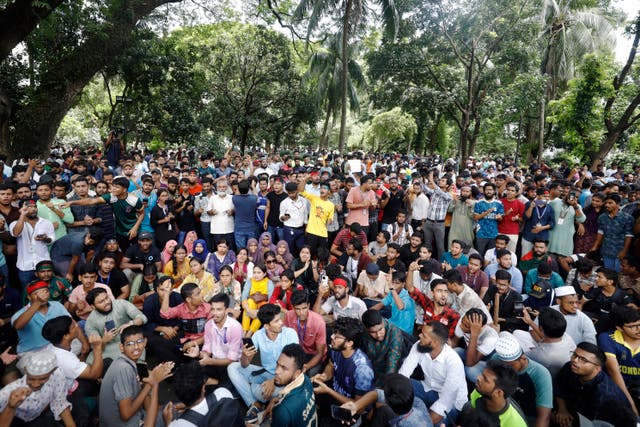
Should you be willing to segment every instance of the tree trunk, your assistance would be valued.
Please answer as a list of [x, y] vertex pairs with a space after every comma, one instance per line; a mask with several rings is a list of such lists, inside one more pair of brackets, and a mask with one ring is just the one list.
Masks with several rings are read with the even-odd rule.
[[348, 87], [347, 83], [348, 77], [348, 48], [349, 34], [350, 30], [349, 26], [352, 3], [352, 0], [346, 0], [345, 5], [345, 9], [343, 19], [343, 24], [341, 46], [341, 61], [342, 65], [341, 74], [341, 119], [339, 137], [339, 152], [344, 154], [346, 145], [346, 128], [348, 104]]
[[537, 153], [537, 159], [539, 162], [543, 160], [542, 159], [544, 148], [545, 113], [546, 101], [546, 95], [541, 101], [540, 109], [539, 124], [538, 146]]
[[79, 95], [95, 74], [108, 64], [113, 62], [128, 47], [133, 37], [132, 33], [139, 20], [160, 5], [180, 0], [131, 1], [128, 8], [123, 8], [121, 3], [117, 3], [110, 12], [110, 18], [103, 25], [88, 33], [83, 43], [65, 55], [53, 58], [35, 91], [27, 104], [22, 107], [15, 119], [15, 135], [8, 151], [21, 156], [33, 156], [46, 154], [53, 140], [60, 124], [67, 112], [75, 103]]
[[244, 154], [248, 137], [249, 129], [246, 125], [241, 128], [240, 143], [240, 150], [242, 154]]
[[604, 140], [601, 144], [597, 152], [594, 153], [591, 160], [590, 170], [594, 172], [597, 168], [597, 166], [605, 157], [613, 147], [618, 140], [621, 134], [620, 131], [607, 132]]
[[328, 148], [328, 127], [331, 115], [332, 110], [330, 102], [327, 102], [327, 109], [324, 124], [323, 122], [322, 134], [320, 142], [320, 147], [323, 148]]

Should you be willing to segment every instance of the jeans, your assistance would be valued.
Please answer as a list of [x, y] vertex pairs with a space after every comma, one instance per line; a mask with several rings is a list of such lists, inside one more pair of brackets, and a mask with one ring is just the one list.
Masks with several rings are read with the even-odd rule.
[[208, 251], [212, 251], [213, 250], [210, 229], [210, 222], [201, 221], [201, 229], [203, 237], [206, 243]]
[[18, 269], [18, 275], [20, 282], [22, 285], [23, 289], [26, 289], [26, 287], [31, 281], [35, 280], [36, 276], [35, 275], [35, 270], [31, 270], [25, 271]]
[[620, 270], [620, 259], [616, 257], [615, 258], [603, 257], [603, 259], [604, 267], [610, 269], [614, 270], [617, 272], [621, 271]]
[[[414, 379], [411, 379], [415, 397], [420, 398], [424, 402], [426, 407], [429, 408], [439, 399], [439, 394], [435, 391], [425, 391], [422, 382]], [[437, 425], [445, 424], [447, 427], [454, 426], [459, 412], [454, 406], [446, 413], [445, 418]], [[425, 426], [433, 426], [432, 422], [430, 418], [425, 420]]]
[[[427, 219], [424, 226], [424, 244], [432, 249], [433, 254], [432, 257], [436, 259], [440, 259], [445, 251], [444, 245], [445, 237], [445, 222], [437, 222], [431, 221]], [[433, 243], [435, 240], [435, 248]]]
[[453, 348], [460, 357], [465, 365], [465, 373], [467, 380], [475, 384], [478, 377], [486, 367], [487, 363], [486, 361], [481, 360], [473, 366], [466, 366], [466, 349], [461, 348], [459, 347]]
[[[249, 407], [257, 401], [264, 402], [269, 400], [271, 396], [263, 396], [261, 384], [265, 381], [273, 379], [273, 375], [266, 371], [254, 376], [251, 374], [264, 368], [254, 365], [249, 365], [244, 369], [240, 362], [232, 362], [227, 369], [228, 375], [230, 380], [247, 406]], [[279, 393], [281, 387], [275, 387], [272, 397]]]
[[300, 251], [300, 250], [306, 243], [304, 227], [299, 228], [292, 228], [285, 226], [283, 232], [284, 230], [284, 239], [289, 246], [289, 250], [296, 258]]
[[255, 236], [253, 231], [235, 231], [234, 236], [235, 234], [235, 242], [236, 248], [246, 248], [247, 242], [248, 239], [256, 237]]
[[[285, 240], [285, 228], [283, 227], [276, 227], [269, 225], [267, 231], [271, 234], [273, 243], [275, 244], [280, 240]], [[290, 246], [290, 252], [292, 248]], [[259, 236], [259, 234], [256, 235]]]

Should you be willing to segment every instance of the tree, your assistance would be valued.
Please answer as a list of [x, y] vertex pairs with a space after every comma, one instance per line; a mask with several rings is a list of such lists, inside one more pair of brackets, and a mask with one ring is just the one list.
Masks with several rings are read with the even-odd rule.
[[[349, 52], [348, 48], [350, 40], [361, 30], [366, 20], [369, 5], [363, 0], [344, 0], [340, 1], [330, 0], [301, 0], [294, 13], [294, 18], [300, 22], [306, 13], [311, 11], [308, 21], [307, 30], [307, 35], [317, 28], [322, 18], [328, 16], [338, 17], [341, 33], [341, 46], [340, 57], [342, 64], [340, 77], [342, 82], [340, 103], [341, 111], [341, 118], [339, 140], [339, 150], [344, 152], [346, 137], [347, 105], [349, 95], [348, 89]], [[393, 0], [377, 0], [381, 8], [384, 27], [387, 38], [392, 39], [397, 34], [399, 17]]]
[[371, 144], [372, 152], [386, 151], [390, 149], [395, 150], [404, 144], [407, 146], [406, 151], [408, 155], [411, 151], [412, 143], [417, 130], [417, 126], [414, 118], [410, 115], [401, 111], [400, 107], [396, 107], [390, 111], [384, 112], [377, 115], [373, 118], [371, 125], [366, 133], [367, 142]]

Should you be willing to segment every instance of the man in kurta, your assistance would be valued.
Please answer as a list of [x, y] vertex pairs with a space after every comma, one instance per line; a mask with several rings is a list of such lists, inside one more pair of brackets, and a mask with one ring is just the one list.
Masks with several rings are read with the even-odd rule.
[[38, 199], [37, 204], [38, 216], [52, 222], [55, 230], [55, 241], [68, 233], [66, 225], [74, 223], [74, 217], [69, 207], [62, 208], [61, 205], [66, 201], [58, 199], [52, 199], [52, 187], [50, 181], [37, 183], [36, 192]]

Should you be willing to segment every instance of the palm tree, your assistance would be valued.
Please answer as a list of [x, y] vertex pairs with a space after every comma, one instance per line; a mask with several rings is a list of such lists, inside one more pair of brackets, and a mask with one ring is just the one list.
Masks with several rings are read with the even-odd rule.
[[[339, 151], [344, 152], [346, 136], [347, 106], [349, 95], [349, 85], [347, 84], [349, 72], [349, 53], [348, 48], [350, 40], [365, 23], [368, 12], [371, 10], [365, 0], [301, 0], [294, 12], [294, 19], [301, 21], [306, 13], [310, 11], [307, 27], [308, 35], [317, 28], [321, 19], [332, 14], [339, 14], [341, 31], [340, 58], [342, 65], [340, 72], [340, 80], [342, 84], [340, 88], [340, 100], [341, 118], [339, 142]], [[382, 12], [383, 24], [387, 38], [394, 38], [398, 31], [399, 19], [394, 0], [377, 0]]]
[[[324, 48], [311, 55], [309, 63], [309, 68], [305, 75], [305, 79], [314, 87], [316, 102], [325, 112], [325, 117], [320, 144], [320, 148], [326, 148], [328, 144], [329, 122], [332, 118], [334, 123], [340, 107], [340, 102], [342, 91], [342, 63], [340, 51], [341, 34], [329, 38]], [[349, 59], [348, 64], [347, 92], [350, 110], [358, 112], [359, 108], [359, 101], [356, 89], [363, 89], [365, 85], [365, 79], [360, 65], [355, 59]], [[350, 48], [349, 57], [351, 58], [353, 53]]]
[[541, 35], [545, 46], [541, 67], [541, 73], [548, 77], [544, 98], [541, 102], [538, 154], [538, 159], [542, 157], [544, 137], [545, 117], [545, 108], [548, 101], [556, 98], [560, 88], [564, 86], [574, 75], [576, 64], [585, 54], [601, 51], [612, 51], [615, 46], [616, 37], [612, 23], [613, 18], [606, 15], [602, 9], [594, 8], [575, 8], [576, 2], [571, 0], [543, 0], [540, 15], [542, 30]]

